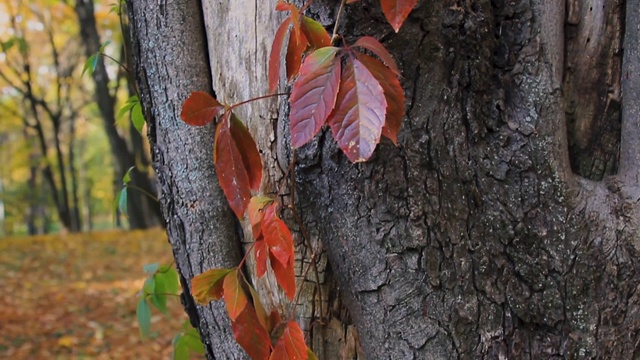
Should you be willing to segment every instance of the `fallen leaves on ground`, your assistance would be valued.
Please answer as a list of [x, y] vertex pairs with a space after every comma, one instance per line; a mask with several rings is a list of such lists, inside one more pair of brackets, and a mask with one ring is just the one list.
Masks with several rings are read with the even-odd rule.
[[157, 311], [152, 312], [151, 339], [140, 339], [135, 312], [138, 292], [146, 278], [141, 266], [150, 263], [170, 264], [172, 260], [171, 248], [162, 229], [145, 231], [119, 231], [0, 239], [0, 347], [0, 358], [21, 359], [170, 359], [172, 351], [171, 340], [180, 330], [186, 318], [178, 298], [168, 300], [169, 317]]

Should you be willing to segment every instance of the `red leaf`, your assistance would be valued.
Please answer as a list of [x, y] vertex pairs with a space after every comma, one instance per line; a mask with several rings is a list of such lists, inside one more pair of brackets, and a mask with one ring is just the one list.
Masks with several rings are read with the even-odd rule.
[[382, 60], [396, 75], [400, 76], [400, 72], [395, 61], [391, 55], [386, 49], [383, 45], [374, 38], [369, 36], [365, 36], [358, 39], [353, 45], [355, 47], [361, 47], [368, 50], [372, 52]]
[[302, 56], [308, 45], [309, 44], [306, 37], [303, 32], [298, 32], [294, 29], [291, 33], [289, 39], [286, 57], [287, 79], [290, 80], [297, 75], [301, 65], [302, 60]]
[[260, 322], [255, 310], [252, 306], [247, 306], [231, 324], [235, 339], [253, 360], [265, 360], [269, 359], [270, 347], [271, 342], [270, 337], [267, 331]]
[[275, 210], [278, 204], [274, 202], [266, 209], [262, 224], [262, 233], [269, 247], [269, 251], [284, 267], [290, 262], [288, 261], [294, 257], [294, 249], [292, 235], [286, 224], [276, 216]]
[[271, 253], [269, 255], [270, 259], [270, 263], [277, 281], [280, 286], [284, 291], [289, 300], [293, 300], [296, 291], [295, 280], [295, 275], [293, 263], [293, 257], [290, 258], [288, 263], [285, 268]]
[[317, 49], [331, 45], [331, 37], [323, 26], [318, 22], [313, 19], [303, 15], [301, 29], [304, 34], [313, 48]]
[[346, 63], [341, 79], [341, 86], [337, 97], [335, 109], [328, 121], [334, 137], [345, 154], [353, 162], [360, 162], [368, 160], [371, 156], [380, 138], [385, 116], [387, 103], [382, 88], [378, 82], [362, 63], [356, 59], [349, 59]]
[[262, 171], [263, 171], [261, 159], [256, 143], [248, 130], [240, 120], [232, 112], [231, 116], [230, 133], [237, 147], [240, 151], [241, 157], [249, 179], [250, 187], [253, 191], [258, 192], [262, 178]]
[[229, 274], [233, 269], [211, 269], [192, 278], [192, 287], [191, 292], [195, 300], [200, 304], [204, 305], [213, 300], [219, 300], [223, 294], [223, 282], [227, 274]]
[[292, 144], [294, 148], [301, 147], [313, 138], [323, 126], [330, 114], [335, 104], [340, 82], [340, 59], [335, 56], [339, 49], [335, 47], [324, 47], [307, 56], [299, 71], [300, 75], [294, 84], [292, 92], [289, 100], [291, 105], [290, 121]]
[[277, 343], [274, 349], [269, 358], [269, 360], [289, 360], [289, 357], [287, 353], [285, 343], [283, 338], [280, 338]]
[[355, 3], [356, 2], [361, 1], [359, 0], [347, 0], [347, 4]]
[[290, 321], [285, 329], [283, 337], [288, 356], [292, 360], [306, 360], [308, 356], [307, 355], [307, 347], [304, 339], [304, 335], [301, 329], [297, 323], [293, 321]]
[[276, 326], [280, 324], [282, 321], [281, 317], [278, 311], [274, 309], [269, 315], [269, 319], [270, 327], [268, 330], [271, 334], [272, 333]]
[[252, 226], [252, 231], [253, 235], [256, 240], [261, 236], [261, 232], [262, 220], [264, 216], [264, 207], [273, 201], [273, 199], [265, 196], [255, 196], [250, 199], [248, 207], [248, 215], [250, 223]]
[[198, 91], [192, 93], [186, 100], [182, 107], [181, 116], [182, 120], [189, 125], [198, 126], [204, 126], [211, 122], [224, 108], [217, 100], [204, 92]]
[[236, 320], [240, 313], [244, 310], [248, 303], [247, 297], [238, 280], [238, 272], [237, 269], [231, 272], [225, 277], [223, 285], [225, 303], [231, 320]]
[[256, 263], [256, 269], [258, 278], [261, 278], [266, 273], [267, 267], [267, 262], [269, 258], [269, 248], [265, 240], [261, 236], [260, 240], [256, 240], [254, 247], [254, 251]]
[[269, 70], [268, 74], [269, 82], [269, 89], [270, 93], [275, 92], [279, 81], [280, 71], [280, 62], [282, 51], [283, 44], [288, 27], [290, 23], [290, 19], [288, 17], [279, 27], [276, 32], [272, 45], [271, 50], [269, 61]]
[[404, 114], [404, 100], [405, 102], [404, 92], [396, 75], [392, 71], [379, 61], [371, 57], [364, 54], [357, 54], [357, 58], [363, 63], [380, 84], [383, 90], [387, 103], [385, 124], [382, 130], [382, 135], [390, 139], [393, 143], [397, 145], [397, 137], [402, 121]]
[[384, 13], [389, 23], [394, 28], [395, 32], [398, 32], [403, 23], [409, 14], [417, 3], [417, 0], [381, 0], [381, 6]]
[[295, 8], [295, 5], [284, 1], [283, 0], [279, 0], [277, 4], [276, 5], [276, 10], [281, 11], [291, 11], [292, 8]]
[[216, 131], [214, 151], [214, 163], [219, 182], [230, 206], [238, 218], [242, 219], [250, 199], [250, 193], [249, 178], [241, 155], [231, 134], [229, 123], [229, 117], [226, 112], [223, 120], [219, 122]]

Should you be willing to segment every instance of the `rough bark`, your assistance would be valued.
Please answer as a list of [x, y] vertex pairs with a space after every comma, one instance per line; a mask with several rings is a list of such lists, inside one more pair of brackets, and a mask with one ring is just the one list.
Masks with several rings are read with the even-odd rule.
[[221, 359], [244, 359], [244, 354], [233, 339], [224, 304], [217, 301], [206, 307], [196, 307], [189, 291], [190, 280], [195, 275], [211, 268], [236, 266], [240, 259], [239, 227], [217, 183], [212, 161], [213, 129], [211, 125], [200, 128], [189, 127], [179, 119], [182, 103], [192, 91], [211, 91], [202, 14], [199, 2], [195, 0], [179, 0], [160, 3], [149, 1], [129, 0], [126, 4], [130, 20], [136, 77], [148, 125], [154, 166], [158, 178], [161, 207], [167, 231], [181, 277], [184, 292], [182, 300], [192, 324], [200, 330], [210, 358]]
[[[640, 161], [637, 95], [640, 89], [638, 66], [640, 1], [613, 2], [601, 11], [602, 1], [552, 1], [534, 0], [452, 1], [421, 1], [397, 35], [387, 25], [376, 1], [349, 5], [342, 28], [349, 42], [364, 34], [377, 37], [392, 51], [403, 71], [407, 113], [397, 147], [383, 140], [371, 162], [353, 165], [343, 156], [327, 130], [298, 152], [296, 204], [316, 248], [322, 243], [330, 265], [323, 266], [322, 279], [337, 279], [341, 296], [358, 331], [366, 359], [632, 359], [640, 356], [640, 298], [638, 294], [640, 194], [638, 186]], [[200, 166], [210, 166], [211, 129], [184, 129], [178, 119], [179, 109], [188, 92], [213, 87], [224, 101], [244, 100], [264, 92], [266, 55], [276, 19], [270, 10], [274, 4], [203, 1], [213, 83], [197, 82], [192, 72], [208, 73], [202, 57], [190, 58], [205, 45], [192, 31], [202, 31], [199, 24], [182, 24], [184, 5], [132, 4], [139, 7], [135, 30], [138, 41], [140, 81], [148, 91], [144, 106], [154, 112], [154, 153], [171, 240], [181, 269], [186, 277], [224, 260], [203, 254], [200, 244], [211, 237], [184, 236], [193, 225], [224, 226], [229, 224], [202, 211], [200, 219], [176, 214], [224, 203], [218, 192], [210, 198], [199, 196], [196, 205], [187, 200], [194, 189], [214, 181], [212, 170], [204, 174]], [[241, 116], [258, 139], [269, 175], [262, 187], [267, 193], [277, 185], [289, 161], [286, 106], [273, 102], [249, 107]], [[318, 318], [355, 337], [346, 315], [333, 318], [303, 310], [304, 327], [314, 348], [323, 348], [322, 325], [309, 323]], [[585, 23], [608, 31], [593, 38], [595, 64], [577, 64]], [[354, 341], [327, 345], [324, 358], [357, 358]], [[336, 2], [315, 1], [309, 10], [330, 26]], [[334, 314], [345, 314], [335, 296], [337, 288], [329, 287], [320, 302]], [[213, 341], [226, 332], [212, 334], [208, 309], [198, 308], [205, 334]], [[225, 347], [209, 356], [234, 358], [238, 353]], [[607, 138], [598, 140], [592, 133], [599, 123], [607, 128]], [[201, 164], [183, 146], [203, 149]], [[619, 172], [600, 181], [586, 180], [615, 172], [619, 147]], [[584, 92], [579, 91], [582, 76], [590, 78]], [[590, 145], [586, 148], [574, 147], [581, 136]], [[282, 306], [276, 293], [270, 306]], [[609, 130], [617, 122], [622, 134]], [[220, 238], [212, 237], [207, 244], [219, 244]], [[611, 44], [624, 43], [624, 52]], [[176, 48], [189, 56], [176, 57]], [[168, 162], [178, 156], [184, 159], [179, 163]], [[606, 98], [598, 91], [607, 85]], [[181, 249], [189, 249], [189, 262]], [[193, 182], [176, 181], [188, 176]], [[304, 259], [309, 248], [297, 256]], [[317, 304], [310, 296], [306, 304]]]

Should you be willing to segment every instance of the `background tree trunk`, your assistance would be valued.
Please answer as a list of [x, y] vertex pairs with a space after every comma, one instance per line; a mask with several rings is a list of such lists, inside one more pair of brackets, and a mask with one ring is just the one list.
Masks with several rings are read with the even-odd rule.
[[[421, 1], [397, 35], [385, 22], [377, 1], [348, 5], [341, 31], [349, 44], [364, 34], [378, 37], [394, 55], [403, 71], [407, 113], [397, 147], [384, 140], [370, 162], [353, 165], [343, 156], [327, 130], [298, 152], [296, 171], [296, 206], [311, 237], [312, 249], [325, 248], [327, 257], [320, 260], [319, 289], [310, 281], [297, 311], [308, 339], [322, 359], [356, 358], [359, 346], [367, 359], [556, 359], [567, 358], [636, 359], [640, 337], [640, 300], [638, 292], [639, 206], [640, 141], [639, 0], [620, 2], [596, 1], [538, 1]], [[220, 100], [234, 102], [266, 93], [266, 57], [278, 21], [273, 2], [201, 2], [184, 0], [162, 6], [152, 2], [129, 1], [137, 74], [146, 114], [153, 125], [150, 135], [169, 235], [184, 282], [206, 268], [236, 265], [239, 254], [236, 226], [215, 183], [211, 162], [212, 128], [187, 128], [179, 119], [181, 105], [191, 91], [215, 89]], [[286, 102], [264, 101], [237, 112], [257, 138], [268, 173], [262, 187], [264, 193], [274, 193], [290, 160]], [[226, 317], [219, 302], [193, 311], [193, 302], [185, 296], [187, 309], [210, 346], [209, 358], [240, 358], [238, 348], [230, 344]], [[308, 11], [330, 27], [339, 2], [316, 0]], [[270, 308], [288, 309], [278, 294], [261, 291]], [[586, 53], [601, 59], [590, 65], [573, 65]], [[299, 245], [298, 264], [307, 262], [311, 250]], [[592, 133], [602, 127], [607, 136], [600, 141]], [[585, 144], [593, 151], [584, 153], [571, 144]], [[585, 76], [590, 79], [583, 92], [578, 91]], [[615, 173], [601, 181], [588, 180], [572, 172], [592, 179]], [[202, 74], [213, 74], [211, 84]], [[259, 290], [269, 286], [256, 281]], [[591, 71], [604, 76], [595, 80]], [[607, 85], [606, 97], [599, 90]]]

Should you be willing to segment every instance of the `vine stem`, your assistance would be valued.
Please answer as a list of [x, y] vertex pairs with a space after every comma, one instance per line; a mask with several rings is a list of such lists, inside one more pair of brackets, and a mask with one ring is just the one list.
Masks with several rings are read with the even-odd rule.
[[283, 96], [287, 96], [290, 94], [286, 93], [278, 93], [274, 94], [264, 95], [248, 99], [232, 105], [228, 108], [228, 111], [232, 111], [234, 108], [250, 103], [254, 101], [265, 99], [273, 97]]
[[331, 39], [331, 41], [332, 45], [337, 35], [337, 32], [340, 20], [341, 17], [344, 9], [345, 3], [346, 5], [346, 0], [342, 0], [341, 3], [336, 19], [335, 25], [334, 26], [333, 33]]
[[124, 187], [129, 188], [131, 188], [139, 191], [144, 194], [148, 197], [156, 202], [159, 202], [159, 200], [153, 195], [141, 188], [137, 186], [128, 184], [125, 184]]
[[308, 0], [303, 6], [300, 10], [301, 13], [308, 8], [313, 1], [314, 0]]
[[306, 247], [312, 252], [309, 264], [305, 270], [300, 284], [297, 290], [293, 308], [289, 316], [289, 321], [291, 321], [293, 317], [301, 295], [301, 291], [309, 271], [313, 267], [315, 276], [316, 286], [318, 290], [320, 316], [323, 317], [324, 313], [322, 303], [323, 299], [321, 286], [320, 285], [319, 274], [316, 259], [319, 250], [313, 251], [309, 235], [295, 207], [295, 165], [297, 158], [297, 153], [295, 148], [293, 151], [292, 160], [288, 170], [291, 177], [290, 180], [290, 204], [288, 208], [290, 209], [295, 220], [298, 225]]

